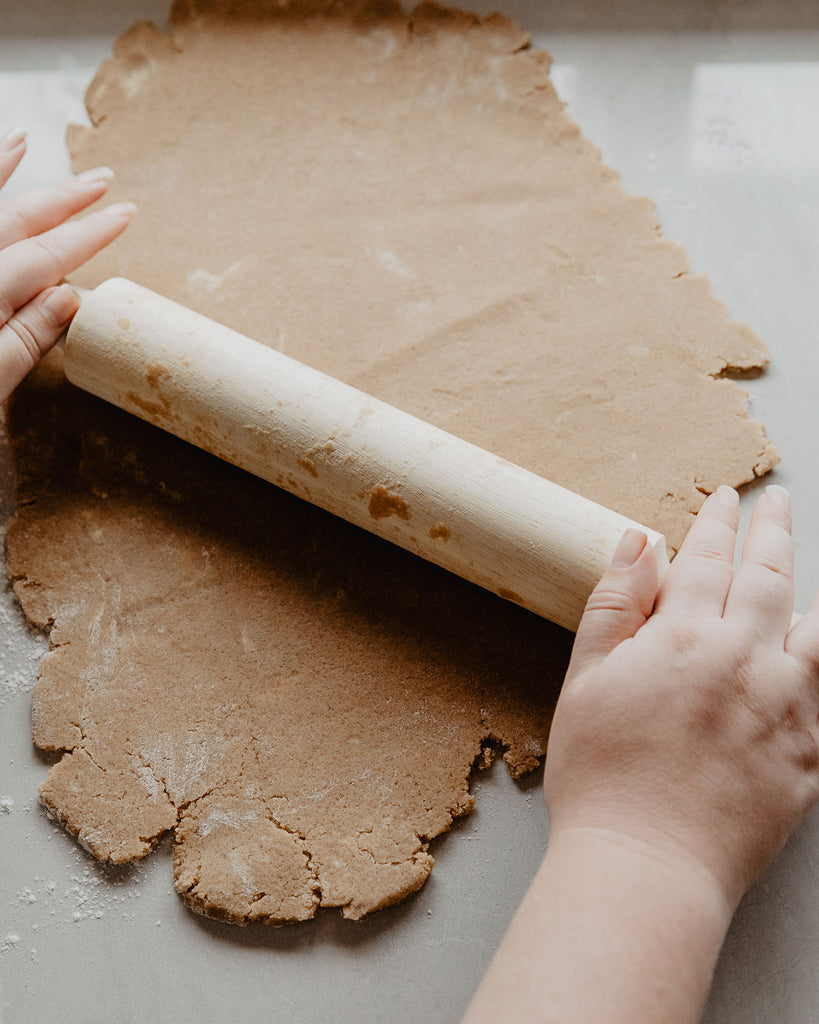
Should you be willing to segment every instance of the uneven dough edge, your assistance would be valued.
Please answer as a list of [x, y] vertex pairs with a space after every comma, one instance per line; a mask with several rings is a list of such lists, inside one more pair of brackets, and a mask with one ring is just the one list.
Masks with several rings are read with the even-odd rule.
[[[299, 19], [317, 23], [324, 19], [352, 28], [365, 28], [380, 23], [405, 26], [414, 33], [457, 32], [469, 37], [490, 37], [500, 53], [519, 58], [509, 69], [525, 103], [541, 106], [554, 92], [548, 75], [550, 59], [545, 51], [529, 51], [529, 35], [503, 14], [483, 16], [426, 0], [408, 12], [395, 0], [259, 0], [174, 0], [169, 36], [150, 23], [137, 23], [118, 40], [115, 59], [102, 65], [88, 90], [86, 104], [94, 126], [128, 99], [128, 89], [122, 89], [130, 74], [141, 74], [153, 61], [170, 59], [185, 45], [186, 34], [210, 19], [232, 19], [239, 23], [251, 18], [297, 25]], [[708, 473], [676, 482], [672, 490], [649, 503], [647, 495], [632, 495], [631, 508], [610, 500], [606, 494], [589, 495], [659, 530], [667, 536], [671, 555], [677, 550], [705, 496], [722, 483], [740, 487], [769, 472], [780, 461], [774, 445], [768, 437], [764, 425], [748, 416], [747, 393], [730, 378], [755, 376], [770, 362], [769, 350], [747, 325], [731, 319], [721, 302], [715, 298], [707, 275], [690, 273], [684, 247], [661, 236], [653, 200], [630, 195], [620, 184], [617, 172], [600, 161], [599, 149], [585, 139], [564, 111], [559, 131], [571, 134], [598, 159], [600, 171], [629, 206], [642, 209], [655, 221], [653, 245], [657, 258], [678, 265], [674, 274], [680, 294], [719, 308], [722, 321], [722, 347], [718, 354], [706, 348], [698, 367], [703, 376], [727, 385], [756, 455], [750, 467], [741, 466], [719, 477]], [[80, 155], [90, 130], [73, 126], [68, 131], [68, 144], [77, 169], [85, 165]], [[372, 391], [400, 406], [400, 398], [382, 391], [386, 366], [375, 376]], [[557, 481], [586, 494], [581, 478]], [[369, 382], [366, 376], [354, 383], [368, 391]], [[423, 417], [425, 410], [409, 410]], [[526, 466], [540, 473], [538, 466]]]
[[[300, 891], [296, 897], [280, 898], [265, 888], [252, 904], [234, 892], [213, 896], [202, 885], [202, 877], [207, 877], [208, 850], [193, 850], [192, 827], [183, 810], [179, 829], [189, 828], [183, 843], [190, 846], [191, 863], [185, 862], [183, 853], [175, 853], [176, 884], [187, 903], [201, 913], [239, 923], [256, 918], [270, 924], [312, 916], [317, 905], [317, 889], [305, 840], [268, 818], [270, 861], [280, 860], [282, 873], [298, 880]], [[402, 898], [422, 885], [433, 864], [425, 849], [420, 849], [414, 860], [403, 863], [401, 880], [385, 878], [381, 889], [373, 880], [370, 900], [352, 896], [343, 906], [345, 915], [356, 919]], [[132, 60], [136, 72], [152, 60], [172, 57], [176, 46], [154, 27], [140, 26], [128, 32], [119, 45], [119, 59]], [[768, 361], [763, 345], [741, 324], [735, 331], [736, 349], [726, 351], [722, 367], [711, 365], [708, 372], [716, 376], [726, 371], [755, 369]], [[68, 765], [44, 786], [44, 803], [59, 803], [58, 793], [65, 792], [69, 800], [73, 778], [83, 771], [96, 780], [99, 771], [86, 763], [84, 750], [67, 755]], [[96, 855], [111, 860], [130, 848], [112, 839], [101, 843], [92, 824], [80, 825], [82, 814], [66, 816], [69, 829], [76, 823], [78, 836]], [[17, 582], [22, 602], [33, 619], [47, 625], [50, 617], [40, 588], [36, 580], [20, 578]], [[162, 824], [170, 819], [168, 809], [159, 799], [154, 816], [150, 815], [139, 844], [132, 847], [134, 856], [143, 856], [160, 833], [173, 825]], [[104, 105], [112, 101], [113, 91], [106, 96], [106, 78], [113, 67], [101, 72], [89, 92], [89, 106], [95, 108], [96, 124], [109, 115]], [[752, 475], [760, 475], [772, 467], [777, 457], [759, 424], [760, 453]], [[187, 9], [189, 18], [224, 8], [220, 3], [179, 4], [177, 10]], [[690, 515], [712, 481], [694, 480], [687, 510]], [[436, 5], [422, 5], [420, 16], [427, 17], [432, 25], [446, 22], [447, 18]], [[509, 758], [513, 773], [531, 769], [537, 761], [537, 754], [521, 760], [518, 754]], [[298, 9], [342, 11], [343, 4], [298, 5]], [[359, 7], [359, 11], [398, 10], [394, 4]], [[461, 23], [465, 28], [481, 22], [472, 15], [464, 15]], [[113, 782], [109, 800], [117, 800], [117, 784], [128, 785], [131, 780]], [[82, 141], [81, 131], [68, 135], [72, 149]], [[693, 276], [682, 287], [698, 287]], [[240, 12], [246, 4], [229, 5]], [[180, 24], [185, 20], [178, 12], [175, 17]], [[735, 389], [734, 383], [725, 380], [724, 385]], [[194, 863], [201, 853], [202, 867]], [[214, 830], [214, 842], [222, 834]], [[672, 244], [658, 240], [664, 247]], [[153, 837], [147, 834], [158, 829]]]

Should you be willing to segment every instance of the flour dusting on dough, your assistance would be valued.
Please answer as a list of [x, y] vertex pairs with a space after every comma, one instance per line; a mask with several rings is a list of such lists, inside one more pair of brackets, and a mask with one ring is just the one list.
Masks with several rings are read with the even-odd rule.
[[[776, 457], [761, 425], [748, 419], [746, 394], [726, 374], [748, 373], [768, 362], [764, 347], [748, 328], [732, 323], [705, 278], [689, 274], [683, 250], [661, 238], [651, 202], [629, 197], [566, 115], [551, 85], [548, 55], [527, 48], [526, 34], [503, 17], [481, 18], [426, 2], [407, 15], [389, 1], [177, 0], [170, 36], [144, 22], [125, 33], [87, 91], [91, 127], [68, 132], [75, 169], [113, 165], [110, 200], [136, 200], [141, 210], [128, 232], [76, 274], [78, 285], [124, 275], [527, 468], [662, 531], [677, 547], [706, 492], [768, 472]], [[28, 618], [50, 635], [33, 698], [35, 743], [61, 755], [42, 787], [42, 801], [96, 857], [120, 864], [147, 855], [164, 832], [174, 832], [174, 887], [197, 913], [239, 923], [301, 921], [330, 906], [355, 920], [416, 892], [433, 870], [429, 844], [472, 808], [469, 774], [499, 751], [515, 776], [533, 768], [545, 751], [550, 716], [568, 654], [569, 637], [541, 620], [437, 569], [67, 386], [55, 350], [15, 394], [8, 416], [18, 475], [18, 514], [8, 534], [9, 577]], [[375, 516], [411, 517], [396, 482], [383, 481], [359, 497]], [[329, 423], [327, 447], [299, 453], [304, 486], [336, 453]], [[156, 366], [149, 401], [169, 421], [176, 415]], [[442, 545], [455, 542], [442, 522], [429, 530]]]

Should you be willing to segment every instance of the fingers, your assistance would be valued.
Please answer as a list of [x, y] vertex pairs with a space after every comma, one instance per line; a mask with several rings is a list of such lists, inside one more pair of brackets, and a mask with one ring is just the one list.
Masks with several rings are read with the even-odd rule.
[[[95, 168], [58, 187], [33, 191], [0, 205], [0, 400], [4, 400], [45, 352], [53, 346], [79, 307], [79, 299], [69, 287], [53, 287], [63, 278], [116, 238], [128, 224], [136, 208], [130, 203], [117, 204], [74, 221], [67, 220], [103, 196], [113, 172], [106, 168]], [[18, 165], [25, 151], [25, 132], [17, 128], [0, 138], [0, 187], [5, 184]]]
[[60, 186], [29, 191], [13, 199], [0, 203], [0, 250], [16, 242], [42, 233], [60, 224], [89, 206], [103, 195], [114, 173], [107, 168], [96, 168], [81, 174]]
[[622, 642], [635, 634], [651, 615], [658, 586], [657, 568], [653, 549], [647, 542], [645, 534], [630, 528], [624, 534], [614, 553], [611, 565], [589, 598], [577, 632], [567, 679], [581, 672], [604, 658]]
[[808, 612], [802, 616], [794, 615], [792, 625], [785, 642], [785, 649], [788, 654], [802, 662], [814, 677], [819, 677], [819, 593], [817, 593]]
[[0, 189], [5, 185], [20, 162], [26, 150], [26, 132], [20, 128], [15, 128], [0, 137]]
[[46, 290], [22, 308], [0, 328], [0, 401], [4, 401], [15, 387], [40, 359], [56, 342], [80, 305], [77, 295], [67, 284], [59, 287]]
[[725, 617], [734, 617], [747, 620], [757, 635], [783, 642], [790, 627], [793, 610], [794, 594], [793, 570], [794, 558], [791, 530], [790, 500], [787, 491], [778, 485], [770, 485], [760, 497], [755, 507], [743, 549], [742, 560], [725, 605]]
[[136, 208], [132, 203], [121, 203], [90, 214], [80, 220], [62, 224], [41, 235], [17, 242], [0, 252], [0, 323], [4, 323], [19, 309], [45, 288], [53, 285], [90, 258], [119, 235], [128, 224]]
[[733, 488], [722, 486], [707, 498], [664, 578], [657, 603], [657, 612], [677, 618], [687, 616], [722, 615], [733, 577], [733, 562], [739, 518], [737, 493]]

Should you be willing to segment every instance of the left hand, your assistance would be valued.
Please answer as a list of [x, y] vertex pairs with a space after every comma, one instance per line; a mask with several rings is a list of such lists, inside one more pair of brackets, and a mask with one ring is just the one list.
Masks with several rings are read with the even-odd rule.
[[[58, 186], [31, 191], [0, 203], [0, 402], [4, 401], [23, 378], [62, 335], [79, 307], [80, 301], [73, 289], [60, 281], [117, 237], [128, 225], [136, 207], [129, 203], [116, 204], [77, 220], [68, 220], [103, 196], [114, 173], [107, 168], [97, 168], [85, 172]], [[0, 137], [0, 189], [4, 186], [20, 162], [26, 150], [25, 135], [18, 129]]]

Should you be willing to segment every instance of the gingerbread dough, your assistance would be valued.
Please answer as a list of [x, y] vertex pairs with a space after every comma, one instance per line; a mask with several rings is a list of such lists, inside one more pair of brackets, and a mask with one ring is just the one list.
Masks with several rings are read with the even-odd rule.
[[[731, 323], [704, 278], [688, 275], [683, 251], [661, 240], [651, 202], [630, 198], [566, 116], [550, 84], [548, 55], [528, 50], [524, 33], [502, 17], [478, 18], [425, 3], [409, 16], [387, 0], [362, 6], [321, 0], [258, 4], [191, 0], [174, 6], [171, 37], [145, 23], [126, 32], [88, 91], [92, 129], [73, 128], [68, 136], [76, 169], [106, 162], [118, 171], [111, 199], [134, 199], [141, 211], [127, 234], [77, 275], [88, 286], [115, 274], [125, 275], [662, 531], [677, 545], [705, 492], [767, 472], [776, 458], [761, 426], [747, 419], [745, 393], [724, 375], [764, 366], [766, 350], [747, 328]], [[144, 856], [166, 830], [175, 829], [175, 887], [194, 910], [230, 921], [306, 919], [326, 905], [356, 919], [419, 889], [433, 867], [428, 843], [471, 808], [468, 774], [499, 748], [516, 776], [541, 758], [570, 639], [558, 629], [68, 387], [55, 354], [18, 392], [8, 413], [19, 481], [17, 517], [7, 539], [9, 574], [28, 618], [51, 633], [34, 698], [34, 741], [62, 754], [42, 787], [43, 800], [96, 856], [116, 862]]]

